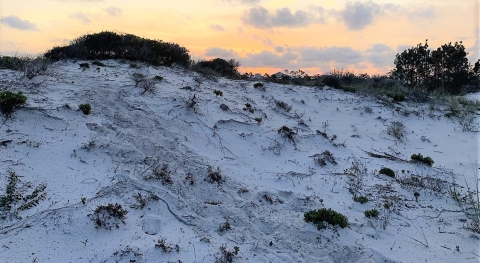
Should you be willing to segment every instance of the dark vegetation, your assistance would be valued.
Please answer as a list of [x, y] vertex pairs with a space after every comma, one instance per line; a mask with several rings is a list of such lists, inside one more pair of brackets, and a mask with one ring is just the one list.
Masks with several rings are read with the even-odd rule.
[[45, 57], [52, 60], [73, 59], [102, 60], [100, 59], [125, 59], [135, 61], [147, 62], [153, 65], [161, 65], [170, 66], [175, 63], [182, 66], [189, 66], [190, 62], [190, 56], [187, 49], [177, 44], [143, 38], [130, 34], [122, 34], [106, 31], [98, 33], [89, 34], [79, 37], [66, 46], [60, 47], [55, 47], [45, 53]]
[[323, 209], [311, 210], [304, 214], [304, 222], [311, 222], [316, 225], [319, 230], [326, 227], [325, 222], [333, 226], [339, 225], [342, 229], [349, 225], [347, 217], [331, 209], [321, 208]]

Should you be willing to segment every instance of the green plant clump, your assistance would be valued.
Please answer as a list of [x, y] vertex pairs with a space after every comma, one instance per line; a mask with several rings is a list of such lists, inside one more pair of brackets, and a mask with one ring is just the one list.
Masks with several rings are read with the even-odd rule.
[[395, 173], [392, 169], [384, 167], [385, 168], [381, 168], [381, 171], [380, 169], [379, 174], [383, 174], [393, 178], [395, 177]]
[[368, 218], [378, 218], [379, 213], [378, 210], [374, 209], [370, 209], [372, 210], [368, 210], [364, 211], [364, 215]]
[[353, 200], [356, 202], [358, 202], [362, 204], [367, 203], [369, 201], [367, 197], [363, 196], [358, 196], [353, 197]]
[[91, 112], [91, 108], [90, 104], [81, 104], [80, 103], [79, 108], [85, 115], [89, 115]]
[[9, 115], [13, 112], [14, 108], [21, 105], [26, 103], [27, 97], [23, 95], [20, 91], [16, 93], [16, 94], [10, 91], [2, 91], [4, 92], [0, 92], [0, 108], [2, 112], [3, 113]]
[[319, 230], [326, 228], [325, 222], [333, 226], [339, 225], [342, 228], [348, 227], [349, 223], [347, 217], [335, 211], [330, 208], [326, 209], [326, 208], [320, 209], [307, 211], [304, 215], [304, 222], [311, 222], [316, 225]]
[[412, 154], [411, 159], [412, 161], [417, 162], [423, 163], [429, 166], [432, 166], [434, 162], [432, 158], [427, 156], [428, 157], [423, 157], [423, 155], [419, 153], [420, 154]]

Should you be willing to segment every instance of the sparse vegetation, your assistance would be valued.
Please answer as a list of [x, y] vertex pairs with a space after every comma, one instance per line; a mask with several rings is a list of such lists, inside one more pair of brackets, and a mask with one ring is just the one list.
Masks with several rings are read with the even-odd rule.
[[216, 90], [216, 89], [212, 92], [217, 96], [221, 96], [222, 97], [223, 96], [223, 92], [220, 90]]
[[110, 203], [106, 205], [100, 205], [96, 207], [93, 214], [88, 215], [92, 221], [93, 220], [97, 229], [102, 227], [110, 231], [113, 227], [119, 228], [119, 222], [125, 223], [123, 220], [128, 212], [128, 211], [124, 209], [121, 205], [117, 203], [113, 204], [114, 203]]
[[339, 225], [342, 228], [348, 227], [349, 225], [347, 217], [335, 211], [330, 208], [326, 209], [326, 208], [320, 209], [307, 211], [304, 215], [304, 222], [311, 222], [316, 225], [319, 230], [326, 228], [325, 222], [333, 226]]
[[368, 210], [364, 211], [364, 213], [365, 217], [370, 218], [378, 218], [379, 213], [378, 210], [374, 209], [370, 209], [372, 210]]
[[429, 166], [432, 166], [434, 162], [432, 158], [427, 156], [428, 157], [423, 157], [423, 155], [419, 153], [420, 154], [412, 154], [411, 156], [411, 160], [415, 162], [425, 164]]
[[367, 203], [370, 200], [367, 197], [363, 196], [354, 196], [353, 199], [355, 202], [359, 202], [361, 204]]
[[27, 97], [23, 95], [21, 91], [14, 93], [10, 91], [3, 91], [1, 92], [0, 93], [0, 108], [2, 112], [3, 113], [8, 116], [10, 116], [12, 112], [13, 112], [15, 108], [26, 103], [27, 99]]
[[173, 180], [171, 176], [171, 171], [168, 170], [168, 164], [163, 164], [163, 166], [159, 169], [158, 167], [152, 169], [152, 174], [149, 175], [144, 177], [145, 180], [161, 180], [163, 184], [172, 184], [173, 182]]
[[406, 138], [406, 134], [407, 134], [405, 125], [401, 122], [397, 121], [392, 121], [390, 125], [388, 126], [387, 130], [387, 134], [388, 134], [396, 138], [397, 140], [402, 141]]
[[89, 115], [91, 112], [91, 108], [90, 104], [80, 104], [79, 106], [79, 110], [81, 110], [85, 115]]
[[379, 174], [383, 174], [393, 178], [395, 178], [395, 173], [392, 169], [385, 167], [384, 167], [380, 169]]
[[207, 182], [220, 184], [226, 181], [224, 177], [221, 173], [220, 167], [217, 167], [217, 168], [215, 171], [212, 166], [208, 166], [207, 171], [207, 176], [206, 180]]

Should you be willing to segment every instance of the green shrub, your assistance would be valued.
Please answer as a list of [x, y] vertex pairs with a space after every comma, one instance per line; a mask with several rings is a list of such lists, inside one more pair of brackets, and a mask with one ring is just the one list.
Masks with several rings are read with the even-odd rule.
[[257, 83], [256, 83], [253, 85], [255, 89], [256, 88], [261, 88], [265, 86], [261, 83], [259, 82]]
[[353, 196], [353, 200], [356, 202], [358, 202], [362, 204], [367, 203], [369, 201], [367, 197], [363, 196], [358, 196], [360, 197], [355, 196], [354, 198]]
[[114, 32], [104, 31], [103, 32], [85, 35], [77, 38], [70, 42], [69, 46], [55, 47], [45, 53], [45, 57], [53, 60], [57, 60], [70, 58], [75, 59], [89, 59], [93, 60], [112, 59], [126, 59], [132, 61], [137, 61], [146, 62], [155, 65], [163, 65], [170, 66], [175, 63], [185, 67], [191, 65], [190, 56], [187, 49], [174, 43], [169, 43], [158, 40], [152, 40], [143, 38], [130, 34], [119, 34]]
[[385, 168], [381, 168], [379, 172], [379, 174], [383, 174], [393, 178], [395, 177], [395, 173], [392, 169], [384, 167]]
[[379, 213], [378, 210], [374, 209], [370, 209], [372, 210], [368, 210], [364, 211], [364, 215], [368, 218], [378, 218]]
[[161, 81], [164, 79], [162, 76], [156, 75], [154, 78], [154, 80]]
[[16, 57], [4, 56], [0, 56], [0, 69], [7, 69], [16, 70], [20, 70], [22, 69], [25, 62], [24, 59]]
[[16, 94], [10, 91], [3, 91], [1, 92], [0, 93], [0, 108], [2, 112], [8, 116], [13, 112], [14, 108], [21, 105], [26, 103], [27, 97], [23, 95], [20, 91], [16, 93]]
[[311, 222], [316, 225], [319, 230], [327, 227], [326, 226], [325, 223], [327, 223], [333, 226], [339, 225], [342, 229], [349, 225], [347, 217], [335, 211], [330, 208], [326, 209], [325, 207], [321, 209], [307, 211], [304, 215], [304, 222]]
[[323, 81], [322, 81], [324, 85], [334, 88], [338, 89], [342, 86], [340, 86], [340, 81], [338, 77], [331, 75], [326, 75], [325, 77], [324, 75]]
[[405, 94], [398, 92], [390, 92], [386, 94], [388, 98], [389, 97], [392, 98], [394, 102], [401, 102], [405, 100]]
[[89, 115], [91, 112], [91, 108], [90, 104], [81, 104], [80, 103], [79, 108], [85, 115]]
[[420, 154], [413, 154], [411, 155], [411, 159], [412, 161], [421, 163], [425, 164], [429, 166], [432, 166], [434, 162], [432, 158], [427, 156], [428, 157], [423, 157], [423, 155], [419, 153]]

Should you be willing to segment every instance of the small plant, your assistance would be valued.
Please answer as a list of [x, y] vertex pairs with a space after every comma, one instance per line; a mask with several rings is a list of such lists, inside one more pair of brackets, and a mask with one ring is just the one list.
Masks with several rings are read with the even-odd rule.
[[135, 195], [132, 196], [137, 200], [138, 204], [131, 205], [130, 207], [136, 209], [143, 209], [147, 204], [150, 200], [160, 200], [160, 198], [154, 194], [150, 192], [148, 196], [144, 196], [139, 192]]
[[130, 68], [138, 68], [138, 64], [136, 63], [132, 63], [134, 62], [130, 63]]
[[146, 77], [144, 74], [138, 73], [136, 72], [132, 74], [130, 78], [135, 82], [135, 87], [137, 87], [140, 82], [145, 81]]
[[164, 164], [160, 169], [156, 168], [155, 167], [152, 171], [152, 174], [145, 177], [143, 178], [146, 180], [153, 180], [151, 179], [157, 180], [161, 180], [163, 184], [172, 184], [173, 182], [172, 178], [171, 177], [171, 171], [168, 170], [168, 164]]
[[99, 61], [94, 61], [93, 60], [92, 65], [96, 65], [101, 67], [105, 67], [106, 65], [103, 63]]
[[83, 69], [81, 70], [85, 70], [89, 68], [90, 67], [88, 63], [84, 62], [86, 63], [80, 63], [79, 66]]
[[326, 208], [320, 209], [307, 211], [304, 215], [304, 222], [311, 222], [316, 225], [319, 230], [326, 228], [325, 222], [333, 226], [339, 225], [342, 228], [348, 227], [349, 225], [347, 217], [335, 211], [330, 208], [326, 209]]
[[368, 210], [364, 211], [364, 215], [368, 218], [378, 218], [379, 213], [378, 210], [374, 209], [370, 209], [372, 210]]
[[81, 110], [85, 115], [89, 115], [91, 112], [91, 108], [90, 104], [80, 104], [79, 106], [79, 110]]
[[379, 174], [383, 174], [393, 178], [395, 178], [395, 173], [392, 169], [384, 167], [380, 169]]
[[161, 248], [164, 253], [168, 253], [172, 251], [173, 251], [174, 247], [176, 251], [179, 252], [180, 249], [178, 244], [173, 245], [172, 243], [167, 243], [165, 238], [160, 238], [155, 245], [156, 248]]
[[143, 92], [139, 95], [142, 95], [147, 92], [151, 92], [149, 93], [154, 94], [156, 91], [156, 84], [154, 80], [145, 80], [141, 82], [140, 83], [139, 87], [143, 89]]
[[46, 188], [46, 184], [41, 184], [36, 187], [34, 191], [30, 194], [25, 195], [24, 192], [28, 187], [30, 183], [24, 183], [20, 185], [21, 181], [16, 173], [10, 170], [8, 177], [8, 182], [6, 188], [5, 195], [0, 195], [0, 213], [1, 219], [5, 219], [8, 214], [17, 215], [19, 211], [27, 210], [36, 206], [40, 203], [38, 202], [45, 200], [46, 196], [45, 190]]
[[10, 91], [3, 91], [1, 92], [0, 93], [0, 108], [2, 112], [3, 113], [7, 115], [7, 117], [11, 115], [15, 108], [26, 103], [27, 99], [27, 97], [23, 95], [20, 91], [16, 93], [16, 94]]
[[277, 109], [282, 109], [286, 111], [286, 112], [290, 112], [292, 108], [292, 106], [282, 101], [278, 100], [273, 100], [275, 101], [275, 105]]
[[225, 178], [222, 176], [221, 171], [219, 167], [217, 167], [217, 170], [214, 170], [212, 166], [209, 165], [207, 169], [207, 173], [208, 172], [206, 180], [211, 183], [217, 182], [215, 183], [220, 184], [225, 181]]
[[362, 204], [367, 203], [369, 201], [367, 197], [363, 196], [358, 196], [353, 197], [353, 200], [356, 202], [358, 202]]
[[125, 224], [123, 220], [128, 212], [127, 210], [123, 209], [121, 205], [117, 203], [114, 204], [110, 203], [107, 205], [99, 205], [94, 211], [94, 215], [90, 214], [89, 217], [93, 220], [95, 224], [95, 228], [103, 227], [106, 229], [110, 230], [114, 227], [119, 228], [118, 220]]
[[254, 86], [253, 84], [254, 88], [258, 89], [264, 87], [264, 85], [262, 83], [258, 82], [259, 83], [255, 83]]
[[231, 226], [228, 220], [228, 218], [225, 222], [220, 224], [219, 228], [219, 232], [223, 232], [226, 231], [231, 230]]
[[222, 97], [223, 96], [223, 92], [220, 90], [216, 90], [216, 89], [212, 92], [217, 96], [221, 96]]
[[86, 205], [86, 197], [82, 197], [81, 200], [82, 204], [85, 205]]
[[259, 126], [261, 124], [262, 120], [262, 118], [261, 117], [257, 117], [253, 119], [258, 123]]
[[186, 107], [189, 109], [193, 109], [195, 112], [196, 110], [197, 101], [196, 94], [194, 94], [190, 99], [186, 100]]
[[411, 160], [418, 163], [422, 163], [428, 165], [428, 166], [432, 166], [434, 162], [432, 158], [427, 156], [428, 157], [423, 157], [423, 155], [419, 153], [420, 154], [412, 154], [411, 156]]
[[190, 185], [195, 185], [196, 183], [195, 177], [190, 173], [187, 173], [185, 177], [185, 182], [186, 180], [189, 184]]
[[156, 75], [154, 78], [154, 80], [158, 81], [162, 81], [164, 78], [162, 76]]
[[327, 150], [326, 150], [320, 154], [316, 154], [313, 156], [317, 158], [314, 159], [317, 164], [323, 167], [324, 166], [326, 166], [327, 162], [328, 162], [334, 165], [337, 165], [336, 159], [335, 158], [331, 152]]
[[285, 137], [292, 141], [295, 145], [295, 140], [294, 136], [296, 135], [296, 132], [295, 132], [290, 128], [289, 127], [285, 125], [278, 129], [278, 134], [279, 134], [283, 137]]
[[420, 195], [417, 191], [416, 193], [415, 191], [414, 196], [416, 200], [416, 202], [418, 202], [418, 198]]
[[387, 129], [387, 134], [388, 134], [396, 138], [397, 140], [402, 141], [405, 139], [406, 135], [406, 130], [405, 125], [401, 122], [397, 121], [393, 121]]
[[221, 103], [220, 108], [225, 111], [229, 110], [229, 109], [228, 105], [224, 104], [222, 104]]
[[234, 246], [234, 250], [232, 251], [228, 250], [225, 245], [222, 245], [220, 248], [220, 257], [217, 257], [216, 261], [215, 259], [215, 263], [232, 263], [236, 255], [238, 255], [239, 249], [239, 247], [238, 246]]

